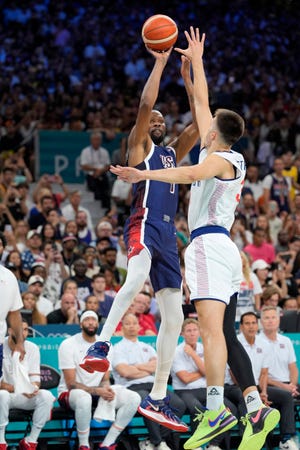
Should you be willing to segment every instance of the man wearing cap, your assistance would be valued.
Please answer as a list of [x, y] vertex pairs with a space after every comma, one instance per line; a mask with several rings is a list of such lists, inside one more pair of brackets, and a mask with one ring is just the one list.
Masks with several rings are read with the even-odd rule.
[[51, 312], [53, 311], [53, 306], [52, 302], [42, 295], [42, 293], [44, 285], [44, 280], [41, 276], [37, 275], [33, 275], [29, 278], [28, 283], [28, 292], [30, 292], [37, 296], [38, 300], [36, 305], [38, 310], [43, 314], [46, 316], [47, 315]]
[[37, 261], [44, 261], [45, 259], [43, 252], [41, 250], [42, 240], [40, 235], [37, 230], [31, 230], [27, 233], [26, 240], [26, 244], [27, 248], [21, 255], [23, 269], [27, 276], [31, 275], [30, 274], [31, 268], [33, 264]]
[[67, 266], [70, 276], [71, 274], [71, 267], [76, 259], [80, 258], [80, 255], [79, 255], [75, 253], [75, 249], [77, 245], [78, 242], [76, 236], [72, 234], [65, 234], [62, 239], [62, 255], [65, 266]]
[[89, 439], [90, 423], [92, 416], [92, 405], [101, 406], [95, 410], [94, 418], [101, 420], [107, 419], [111, 420], [112, 424], [102, 443], [100, 444], [99, 449], [106, 450], [115, 450], [117, 446], [116, 442], [119, 435], [131, 420], [135, 413], [140, 402], [140, 396], [136, 393], [129, 390], [122, 386], [116, 385], [110, 385], [109, 378], [109, 372], [104, 373], [96, 372], [88, 372], [80, 367], [80, 364], [89, 347], [98, 340], [97, 332], [99, 325], [97, 314], [94, 311], [88, 310], [81, 315], [80, 320], [81, 332], [64, 340], [59, 347], [58, 353], [59, 367], [61, 371], [61, 376], [60, 383], [58, 387], [59, 402], [63, 407], [71, 409], [75, 411], [75, 417], [79, 442], [79, 450], [89, 450]]

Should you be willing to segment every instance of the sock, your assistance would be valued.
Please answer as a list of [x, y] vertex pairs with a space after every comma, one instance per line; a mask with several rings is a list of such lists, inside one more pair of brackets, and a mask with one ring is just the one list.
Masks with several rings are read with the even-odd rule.
[[0, 427], [0, 443], [6, 444], [4, 443], [6, 443], [5, 436], [5, 427]]
[[89, 435], [90, 429], [86, 430], [88, 431], [83, 432], [79, 432], [77, 433], [78, 435], [79, 446], [85, 446], [89, 447]]
[[36, 443], [38, 439], [39, 435], [41, 431], [41, 428], [36, 427], [33, 423], [30, 434], [25, 438], [27, 442], [32, 442]]
[[207, 399], [206, 408], [209, 410], [218, 410], [224, 403], [224, 387], [222, 386], [207, 386]]
[[244, 395], [245, 403], [247, 408], [247, 412], [250, 413], [258, 410], [263, 404], [260, 397], [259, 392], [256, 390], [249, 392], [245, 397]]
[[117, 438], [120, 434], [123, 429], [120, 428], [115, 426], [113, 423], [100, 447], [100, 449], [102, 445], [103, 447], [107, 446], [108, 447], [116, 442]]

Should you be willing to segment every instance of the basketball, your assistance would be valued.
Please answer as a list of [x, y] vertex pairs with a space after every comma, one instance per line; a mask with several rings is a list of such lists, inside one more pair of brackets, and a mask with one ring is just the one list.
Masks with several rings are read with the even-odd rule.
[[155, 15], [147, 19], [142, 28], [142, 38], [146, 46], [152, 50], [161, 52], [167, 50], [174, 45], [177, 39], [178, 35], [178, 29], [176, 24], [173, 19], [168, 16], [160, 14]]

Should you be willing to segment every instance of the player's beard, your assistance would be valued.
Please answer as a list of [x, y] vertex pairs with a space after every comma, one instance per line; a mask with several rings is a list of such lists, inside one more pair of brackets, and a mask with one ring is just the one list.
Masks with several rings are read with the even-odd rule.
[[154, 132], [158, 130], [152, 130], [152, 133], [151, 131], [150, 136], [155, 145], [159, 145], [162, 144], [165, 136], [165, 133], [162, 133], [162, 132], [158, 135]]
[[86, 327], [82, 325], [82, 329], [84, 332], [86, 334], [91, 337], [96, 335], [97, 333], [98, 327], [94, 327], [92, 330], [90, 327]]

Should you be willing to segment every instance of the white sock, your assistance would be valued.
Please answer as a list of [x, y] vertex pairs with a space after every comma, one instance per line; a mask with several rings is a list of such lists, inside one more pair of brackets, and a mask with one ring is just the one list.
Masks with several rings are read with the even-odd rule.
[[247, 408], [247, 412], [250, 413], [258, 410], [263, 404], [260, 397], [259, 392], [256, 390], [249, 392], [245, 397], [244, 395], [245, 403]]
[[88, 431], [83, 432], [79, 432], [77, 433], [78, 435], [79, 446], [84, 446], [88, 447], [90, 446], [89, 441], [89, 435], [90, 429], [86, 430]]
[[222, 386], [207, 386], [207, 399], [206, 408], [209, 410], [213, 410], [217, 411], [224, 403], [224, 387]]
[[5, 427], [0, 427], [0, 442], [1, 444], [5, 444], [6, 443], [5, 436]]
[[116, 427], [115, 424], [112, 424], [104, 440], [99, 448], [107, 446], [108, 447], [116, 442], [117, 439], [120, 434], [123, 430], [123, 429]]
[[36, 443], [38, 439], [39, 435], [41, 431], [41, 428], [38, 428], [34, 425], [32, 425], [32, 428], [30, 434], [25, 438], [27, 442], [32, 442]]

